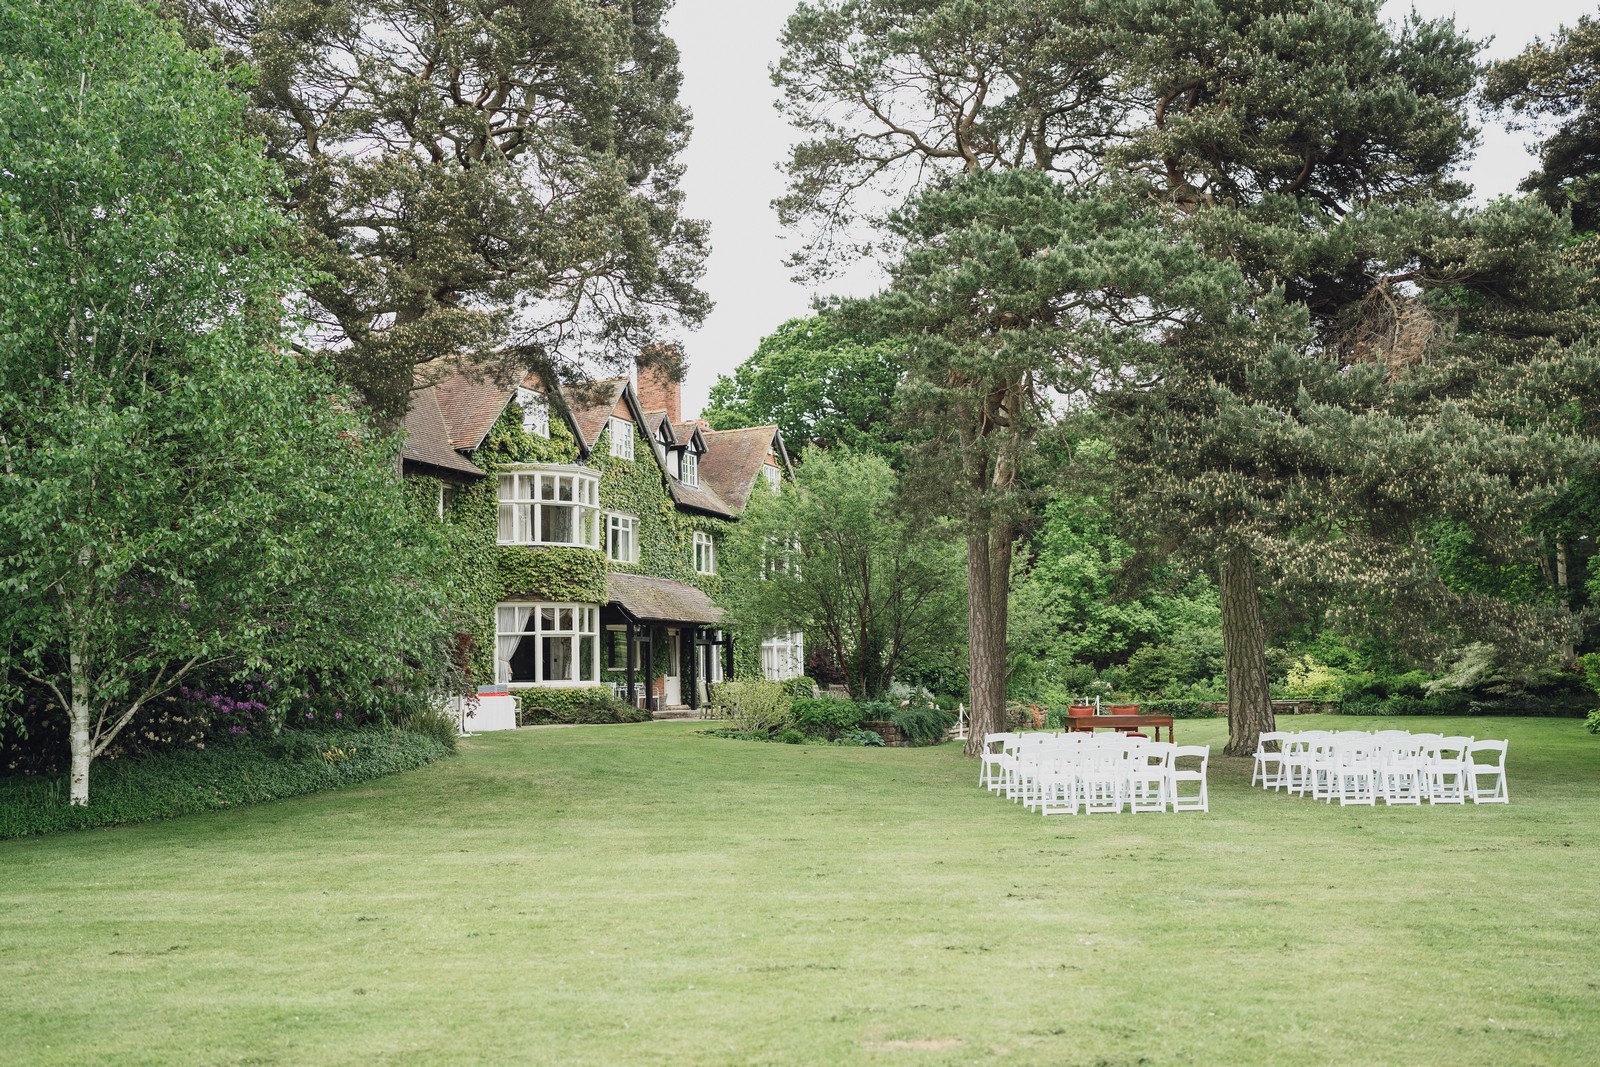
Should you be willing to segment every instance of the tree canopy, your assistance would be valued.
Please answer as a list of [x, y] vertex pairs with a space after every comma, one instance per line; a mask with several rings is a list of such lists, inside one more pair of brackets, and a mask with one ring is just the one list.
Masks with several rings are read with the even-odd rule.
[[787, 441], [797, 449], [807, 443], [893, 457], [898, 451], [899, 430], [893, 420], [892, 404], [902, 369], [897, 344], [850, 333], [825, 312], [787, 321], [762, 340], [754, 353], [729, 376], [719, 376], [702, 416], [717, 430], [777, 424]]
[[303, 277], [287, 251], [293, 227], [270, 203], [281, 178], [256, 139], [243, 135], [244, 102], [165, 24], [134, 0], [69, 0], [60, 4], [8, 3], [0, 12], [0, 303], [0, 681], [42, 690], [70, 723], [73, 802], [87, 802], [89, 765], [145, 707], [198, 671], [284, 681], [310, 672], [344, 680], [355, 694], [443, 668], [443, 634], [431, 593], [416, 582], [425, 532], [403, 500], [392, 442], [371, 435], [332, 380], [288, 351], [283, 298]]
[[448, 355], [572, 369], [589, 357], [630, 365], [638, 354], [668, 359], [674, 349], [656, 343], [676, 323], [696, 323], [710, 307], [697, 285], [706, 249], [706, 226], [682, 216], [678, 156], [689, 134], [689, 114], [677, 99], [681, 79], [676, 46], [661, 28], [667, 0], [471, 0], [465, 3], [279, 0], [165, 0], [196, 44], [223, 48], [228, 63], [253, 70], [252, 109], [246, 120], [289, 179], [281, 201], [300, 219], [307, 254], [322, 274], [310, 287], [318, 330], [344, 380], [355, 386], [379, 415], [403, 413], [417, 366]]

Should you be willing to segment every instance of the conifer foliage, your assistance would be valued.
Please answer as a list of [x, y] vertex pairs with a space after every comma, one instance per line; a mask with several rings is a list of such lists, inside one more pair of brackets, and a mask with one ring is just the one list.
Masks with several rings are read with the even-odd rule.
[[596, 355], [630, 363], [641, 350], [665, 358], [674, 350], [654, 345], [664, 328], [701, 318], [710, 305], [698, 286], [707, 228], [682, 216], [677, 155], [688, 138], [688, 110], [678, 103], [678, 50], [661, 26], [667, 0], [470, 0], [458, 4], [418, 0], [165, 0], [196, 45], [224, 48], [228, 62], [254, 71], [252, 125], [289, 178], [285, 203], [300, 220], [309, 255], [324, 274], [309, 290], [340, 373], [382, 417], [403, 414], [415, 367], [446, 354], [498, 359], [508, 353], [534, 368]]

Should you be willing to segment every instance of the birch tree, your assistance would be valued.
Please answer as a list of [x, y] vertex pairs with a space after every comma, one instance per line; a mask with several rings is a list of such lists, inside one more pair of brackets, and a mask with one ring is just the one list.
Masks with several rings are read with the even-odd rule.
[[331, 380], [286, 350], [283, 296], [303, 280], [286, 250], [292, 227], [269, 202], [279, 178], [256, 141], [241, 134], [244, 101], [166, 25], [132, 0], [0, 3], [0, 454], [0, 677], [46, 692], [69, 723], [72, 803], [88, 802], [90, 765], [149, 704], [197, 672], [268, 677], [321, 670], [370, 686], [443, 662], [433, 595], [415, 580], [426, 538], [403, 504], [392, 443], [370, 435]]

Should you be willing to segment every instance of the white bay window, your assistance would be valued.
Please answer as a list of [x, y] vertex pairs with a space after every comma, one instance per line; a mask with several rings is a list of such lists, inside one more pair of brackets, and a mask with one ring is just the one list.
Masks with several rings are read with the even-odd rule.
[[507, 545], [557, 545], [599, 548], [598, 474], [586, 468], [553, 467], [523, 468], [499, 475], [498, 484], [499, 505], [497, 543]]
[[599, 676], [599, 608], [592, 605], [513, 602], [496, 605], [495, 681], [500, 684], [571, 686], [595, 683]]

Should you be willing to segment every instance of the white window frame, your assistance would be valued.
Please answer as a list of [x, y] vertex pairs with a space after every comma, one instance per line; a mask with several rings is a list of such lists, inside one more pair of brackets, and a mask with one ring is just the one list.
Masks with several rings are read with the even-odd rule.
[[763, 465], [763, 471], [768, 487], [775, 492], [779, 491], [781, 487], [782, 476], [782, 472], [780, 468], [770, 464]]
[[[627, 564], [636, 564], [639, 560], [638, 521], [634, 515], [618, 512], [606, 512], [606, 533], [605, 544], [607, 556], [610, 561]], [[626, 553], [618, 554], [615, 549], [622, 538], [626, 538]]]
[[[601, 549], [599, 515], [598, 472], [585, 467], [565, 465], [519, 465], [504, 470], [498, 476], [497, 493], [498, 499], [497, 544], [575, 547]], [[572, 540], [552, 539], [559, 512], [572, 511], [569, 527]]]
[[759, 577], [763, 580], [774, 574], [791, 574], [797, 578], [801, 576], [801, 548], [798, 536], [791, 536], [785, 542], [776, 537], [770, 536], [763, 539]]
[[610, 437], [610, 454], [614, 457], [629, 460], [634, 460], [634, 435], [631, 421], [614, 416], [608, 421], [608, 429]]
[[690, 448], [685, 448], [682, 453], [679, 466], [679, 474], [680, 480], [685, 486], [698, 487], [698, 456]]
[[715, 540], [712, 535], [703, 531], [695, 531], [693, 537], [693, 561], [695, 570], [698, 574], [707, 575], [716, 575], [716, 547]]
[[781, 681], [804, 676], [805, 657], [803, 632], [776, 633], [761, 642], [761, 661], [763, 677], [768, 680]]
[[524, 432], [545, 438], [550, 438], [549, 409], [548, 398], [535, 390], [525, 387], [518, 387], [516, 391], [516, 400], [522, 411], [522, 425]]
[[[495, 606], [495, 682], [514, 687], [573, 687], [598, 685], [600, 676], [599, 605], [508, 600]], [[534, 678], [512, 679], [511, 661], [523, 642], [530, 639], [535, 641]], [[566, 648], [564, 674], [553, 677], [558, 648]], [[527, 612], [520, 621], [516, 617], [519, 611]]]

